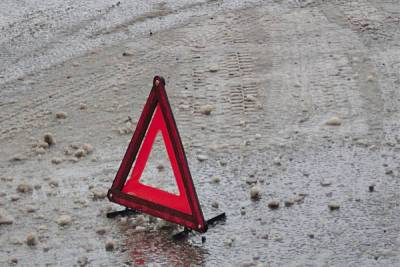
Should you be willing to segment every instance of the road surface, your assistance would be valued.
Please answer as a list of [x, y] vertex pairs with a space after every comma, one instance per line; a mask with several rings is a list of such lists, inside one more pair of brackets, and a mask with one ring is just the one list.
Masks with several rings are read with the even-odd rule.
[[[396, 266], [400, 261], [400, 167], [398, 163], [400, 118], [400, 5], [397, 1], [369, 0], [165, 1], [74, 1], [8, 1], [0, 4], [0, 238], [0, 265], [4, 266], [172, 266]], [[204, 214], [208, 218], [224, 210], [228, 216], [226, 222], [210, 229], [203, 244], [200, 235], [190, 236], [186, 241], [176, 242], [169, 237], [176, 229], [147, 216], [107, 219], [106, 211], [121, 209], [104, 198], [104, 193], [110, 187], [151, 87], [153, 75], [164, 75], [169, 97], [186, 152], [194, 181]], [[148, 163], [149, 177], [164, 177], [160, 163], [169, 171], [168, 161], [159, 159]], [[250, 199], [251, 188], [260, 192], [260, 199]], [[209, 116], [203, 113], [205, 105], [213, 108]], [[157, 145], [155, 153], [162, 153], [162, 145]]]

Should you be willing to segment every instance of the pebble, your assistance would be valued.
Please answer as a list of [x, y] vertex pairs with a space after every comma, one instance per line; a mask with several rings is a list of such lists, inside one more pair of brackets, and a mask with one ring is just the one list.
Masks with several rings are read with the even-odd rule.
[[250, 191], [250, 195], [251, 199], [256, 200], [258, 200], [261, 196], [261, 188], [258, 184], [251, 187]]
[[246, 183], [250, 185], [253, 184], [257, 183], [257, 179], [253, 176], [250, 176], [246, 178]]
[[44, 139], [44, 143], [45, 142], [50, 146], [54, 145], [56, 143], [55, 139], [51, 133], [46, 133], [43, 138]]
[[339, 126], [341, 125], [341, 121], [338, 117], [334, 116], [335, 117], [332, 117], [328, 120], [327, 120], [325, 124], [331, 126]]
[[224, 243], [226, 246], [231, 247], [233, 245], [234, 239], [232, 238], [228, 238]]
[[219, 203], [215, 201], [212, 202], [212, 207], [214, 208], [218, 208], [219, 207]]
[[73, 143], [69, 145], [69, 147], [76, 150], [77, 149], [80, 147], [79, 144], [75, 143]]
[[198, 154], [197, 157], [198, 161], [202, 162], [208, 159], [208, 156], [203, 154]]
[[127, 225], [128, 223], [128, 218], [126, 217], [122, 217], [119, 219], [119, 223], [122, 225]]
[[392, 175], [393, 174], [393, 170], [389, 169], [385, 171], [385, 174], [388, 175]]
[[26, 208], [26, 210], [28, 213], [32, 213], [36, 212], [38, 208], [32, 205], [28, 205]]
[[368, 74], [367, 81], [370, 82], [374, 81], [374, 79], [375, 79], [373, 75], [369, 75]]
[[67, 113], [63, 111], [60, 111], [56, 113], [56, 119], [66, 119], [68, 115]]
[[139, 215], [134, 219], [133, 224], [135, 226], [143, 225], [146, 221], [146, 217], [143, 215], [141, 214]]
[[275, 157], [273, 161], [274, 165], [279, 166], [281, 166], [281, 161], [280, 157]]
[[57, 112], [55, 116], [56, 116], [57, 119], [66, 119], [67, 118], [67, 114], [68, 113], [64, 112], [60, 111], [62, 112]]
[[88, 154], [91, 154], [92, 153], [94, 149], [92, 145], [87, 143], [82, 145], [82, 149]]
[[107, 229], [105, 228], [97, 228], [96, 231], [96, 233], [100, 235], [104, 235], [107, 231]]
[[185, 104], [181, 104], [178, 106], [180, 110], [185, 110], [186, 111], [190, 110], [190, 105]]
[[12, 264], [17, 264], [18, 263], [18, 259], [14, 257], [15, 258], [11, 258], [11, 260], [10, 260]]
[[35, 184], [34, 187], [35, 190], [40, 190], [42, 187], [42, 185], [40, 184]]
[[70, 158], [69, 161], [73, 163], [77, 163], [79, 160], [76, 158]]
[[204, 115], [210, 115], [214, 108], [212, 105], [204, 105], [200, 107], [200, 113]]
[[224, 160], [220, 160], [219, 162], [221, 166], [226, 166], [227, 164], [228, 163]]
[[86, 156], [86, 151], [82, 148], [78, 149], [74, 154], [75, 157], [77, 158], [81, 158], [85, 156]]
[[327, 187], [331, 185], [332, 183], [333, 182], [326, 180], [324, 180], [320, 182], [320, 185], [324, 187]]
[[255, 96], [251, 95], [246, 95], [245, 98], [246, 100], [252, 102], [256, 102], [257, 100]]
[[49, 228], [45, 225], [40, 225], [38, 228], [38, 230], [43, 231], [47, 231], [48, 229]]
[[129, 52], [126, 52], [126, 51], [122, 53], [122, 56], [129, 57], [129, 56], [133, 56], [133, 54]]
[[61, 164], [63, 160], [61, 158], [57, 157], [55, 158], [54, 158], [51, 160], [51, 164], [52, 163], [56, 165], [60, 164], [60, 162]]
[[295, 202], [296, 201], [292, 198], [291, 198], [287, 200], [286, 199], [284, 203], [285, 207], [289, 207], [293, 205]]
[[268, 207], [271, 209], [278, 209], [280, 204], [279, 203], [278, 201], [272, 200], [274, 201], [270, 201], [268, 204]]
[[294, 200], [296, 203], [299, 203], [304, 201], [305, 195], [299, 195], [295, 197]]
[[132, 129], [128, 127], [120, 127], [122, 128], [118, 128], [117, 130], [120, 135], [122, 135], [132, 133]]
[[366, 147], [370, 146], [369, 145], [367, 140], [363, 139], [357, 139], [356, 141], [355, 139], [355, 144], [359, 146]]
[[72, 155], [73, 154], [73, 150], [71, 149], [72, 148], [66, 147], [64, 149], [64, 154], [67, 155]]
[[79, 109], [82, 110], [86, 110], [87, 109], [87, 105], [84, 103], [80, 103]]
[[8, 224], [6, 225], [12, 224], [14, 223], [14, 219], [5, 209], [1, 209], [0, 207], [0, 225], [4, 225]]
[[370, 185], [369, 188], [369, 192], [374, 192], [375, 188], [374, 189], [375, 185]]
[[36, 246], [37, 244], [37, 238], [35, 234], [31, 233], [29, 233], [26, 239], [26, 242], [28, 246]]
[[218, 176], [213, 176], [211, 180], [212, 180], [212, 183], [216, 183], [214, 184], [220, 183], [220, 177]]
[[104, 199], [107, 195], [107, 190], [103, 188], [99, 187], [95, 188], [90, 191], [93, 193], [93, 199], [95, 200], [100, 199]]
[[134, 231], [138, 233], [139, 232], [144, 232], [148, 229], [144, 226], [136, 226]]
[[49, 183], [50, 187], [54, 188], [59, 186], [59, 185], [58, 181], [54, 180], [51, 180]]
[[261, 134], [255, 134], [255, 139], [257, 140], [261, 138]]
[[38, 147], [34, 149], [34, 152], [38, 155], [42, 155], [46, 153], [46, 150], [44, 148]]
[[36, 147], [40, 148], [47, 149], [49, 148], [49, 144], [47, 142], [43, 141], [40, 141], [32, 146], [35, 148]]
[[107, 240], [105, 244], [105, 247], [106, 251], [112, 251], [114, 250], [116, 245], [115, 242], [116, 241], [111, 240]]
[[70, 224], [71, 224], [72, 220], [71, 216], [67, 215], [61, 215], [56, 221], [59, 226], [66, 226]]
[[16, 195], [12, 195], [10, 198], [10, 200], [14, 202], [19, 200], [20, 198], [20, 196]]
[[27, 193], [32, 191], [33, 189], [31, 185], [25, 182], [22, 183], [17, 186], [17, 192], [23, 193]]
[[82, 256], [80, 257], [79, 257], [77, 262], [80, 267], [83, 267], [87, 265], [88, 263], [88, 258], [86, 256]]
[[328, 206], [331, 211], [340, 209], [340, 206], [338, 204], [334, 203], [330, 203]]
[[212, 64], [211, 66], [210, 64], [209, 71], [210, 72], [212, 72], [213, 73], [218, 71], [219, 69], [218, 65], [216, 64]]
[[260, 238], [268, 240], [266, 239], [269, 239], [269, 237], [268, 233], [264, 233], [260, 235]]

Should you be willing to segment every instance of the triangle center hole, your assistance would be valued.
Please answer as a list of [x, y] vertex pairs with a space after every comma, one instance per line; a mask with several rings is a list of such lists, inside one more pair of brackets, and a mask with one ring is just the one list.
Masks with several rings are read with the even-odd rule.
[[163, 138], [161, 131], [158, 131], [155, 139], [150, 153], [144, 169], [140, 179], [140, 183], [155, 188], [171, 193], [171, 194], [180, 195], [179, 189], [178, 189], [172, 167], [168, 156]]

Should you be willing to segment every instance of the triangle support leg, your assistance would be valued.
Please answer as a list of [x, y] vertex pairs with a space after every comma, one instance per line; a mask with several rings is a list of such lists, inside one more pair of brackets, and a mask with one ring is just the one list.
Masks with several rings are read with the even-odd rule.
[[220, 214], [207, 220], [206, 222], [207, 226], [214, 226], [216, 222], [220, 221], [224, 221], [226, 219], [226, 215], [224, 211], [223, 213]]
[[[210, 226], [213, 227], [218, 222], [223, 221], [226, 219], [226, 215], [224, 211], [223, 213], [220, 214], [207, 220], [206, 223], [206, 228], [207, 230]], [[179, 240], [183, 239], [187, 237], [190, 232], [191, 234], [192, 230], [190, 229], [185, 227], [184, 230], [173, 235], [173, 237], [175, 240]], [[202, 242], [204, 243], [205, 241], [205, 237], [202, 237]]]
[[107, 213], [107, 218], [114, 218], [118, 216], [119, 215], [123, 217], [139, 213], [139, 212], [135, 211], [137, 210], [127, 208], [126, 209], [118, 211], [111, 212]]

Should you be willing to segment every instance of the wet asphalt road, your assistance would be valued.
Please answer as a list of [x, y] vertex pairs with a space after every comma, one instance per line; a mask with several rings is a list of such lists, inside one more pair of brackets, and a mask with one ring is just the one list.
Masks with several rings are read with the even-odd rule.
[[[104, 1], [55, 1], [51, 4], [5, 1], [0, 4], [0, 58], [0, 265], [21, 266], [132, 266], [264, 266], [397, 266], [400, 261], [400, 192], [400, 167], [397, 159], [400, 148], [399, 123], [400, 48], [399, 41], [400, 5], [395, 1], [311, 1], [183, 1], [138, 3], [127, 1], [114, 2]], [[150, 89], [155, 74], [163, 75], [167, 81], [167, 90], [189, 162], [194, 182], [206, 219], [224, 210], [227, 214], [226, 222], [210, 229], [205, 235], [207, 241], [202, 244], [200, 235], [194, 235], [179, 243], [169, 238], [176, 229], [147, 216], [135, 216], [110, 220], [105, 217], [107, 211], [121, 209], [104, 198], [104, 193], [111, 185]], [[153, 160], [147, 167], [148, 184], [157, 183], [170, 174], [162, 145], [157, 143]], [[49, 132], [56, 142], [47, 148], [42, 139]], [[260, 199], [250, 199], [251, 187], [260, 187]], [[157, 185], [173, 191], [172, 177]], [[212, 105], [211, 115], [204, 115], [204, 105]], [[166, 168], [161, 173], [157, 167], [161, 164]], [[133, 125], [127, 123], [128, 116], [132, 117]]]

